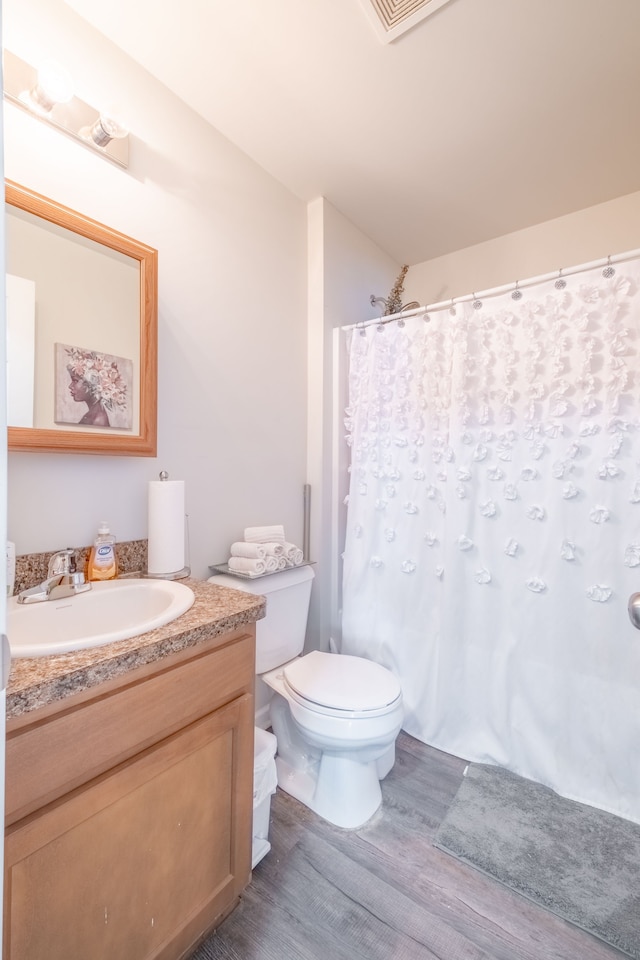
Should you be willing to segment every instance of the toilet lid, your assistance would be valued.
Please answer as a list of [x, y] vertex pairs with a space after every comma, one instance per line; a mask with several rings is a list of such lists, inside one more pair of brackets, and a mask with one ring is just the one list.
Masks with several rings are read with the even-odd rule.
[[285, 684], [298, 696], [321, 706], [348, 711], [362, 711], [377, 710], [394, 702], [400, 696], [401, 690], [399, 681], [389, 670], [374, 662], [358, 657], [314, 651], [289, 663], [284, 669]]

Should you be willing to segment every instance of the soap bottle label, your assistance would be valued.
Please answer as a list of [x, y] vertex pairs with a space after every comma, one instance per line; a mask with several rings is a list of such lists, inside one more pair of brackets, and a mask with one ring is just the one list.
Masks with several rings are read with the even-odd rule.
[[90, 581], [115, 579], [118, 574], [118, 566], [115, 548], [115, 538], [109, 535], [107, 530], [99, 535], [90, 551], [87, 561], [85, 576]]
[[114, 579], [117, 575], [117, 564], [114, 547], [110, 544], [101, 544], [92, 549], [87, 566], [86, 578], [90, 581]]

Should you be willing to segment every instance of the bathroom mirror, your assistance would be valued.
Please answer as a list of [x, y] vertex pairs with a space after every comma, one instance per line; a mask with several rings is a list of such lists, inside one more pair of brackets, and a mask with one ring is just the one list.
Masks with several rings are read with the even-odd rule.
[[157, 251], [18, 184], [5, 181], [7, 300], [7, 368], [8, 450], [142, 456], [156, 456], [157, 366]]

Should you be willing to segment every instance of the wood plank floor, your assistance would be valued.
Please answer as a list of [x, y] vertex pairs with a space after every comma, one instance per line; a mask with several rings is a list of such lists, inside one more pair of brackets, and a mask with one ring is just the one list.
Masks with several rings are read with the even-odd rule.
[[279, 789], [272, 799], [270, 837], [273, 849], [254, 871], [253, 878], [237, 908], [193, 954], [191, 960], [451, 960], [611, 960], [626, 956], [432, 846], [434, 834], [461, 782], [466, 762], [438, 751], [401, 732], [397, 746], [396, 765], [383, 783], [383, 807], [367, 825], [355, 831], [346, 831], [326, 823]]

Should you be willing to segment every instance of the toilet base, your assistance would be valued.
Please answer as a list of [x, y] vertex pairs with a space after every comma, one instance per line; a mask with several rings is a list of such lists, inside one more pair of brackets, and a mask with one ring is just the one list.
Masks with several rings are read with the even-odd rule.
[[295, 769], [283, 757], [276, 756], [276, 765], [278, 777], [278, 786], [332, 824], [347, 829], [355, 829], [364, 825], [379, 809], [382, 799], [376, 761], [361, 763], [347, 758], [324, 753], [321, 759], [319, 769], [315, 775], [303, 770]]
[[357, 829], [369, 821], [382, 805], [380, 782], [392, 768], [395, 758], [395, 743], [403, 718], [403, 709], [400, 695], [386, 707], [359, 715], [344, 710], [322, 711], [313, 701], [303, 702], [290, 697], [284, 682], [283, 669], [277, 668], [262, 677], [274, 692], [270, 707], [272, 727], [277, 740], [276, 766], [279, 787], [329, 822], [344, 829]]
[[395, 763], [395, 740], [380, 758], [378, 758], [376, 762], [378, 779], [383, 780], [391, 770]]

